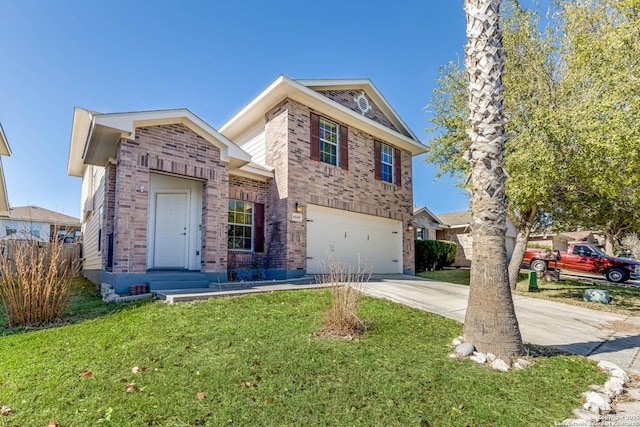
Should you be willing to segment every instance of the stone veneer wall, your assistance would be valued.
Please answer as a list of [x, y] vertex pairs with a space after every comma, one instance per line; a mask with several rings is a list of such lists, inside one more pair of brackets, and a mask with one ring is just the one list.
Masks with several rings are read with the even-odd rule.
[[[402, 172], [401, 187], [374, 179], [374, 137], [348, 125], [349, 161], [349, 171], [310, 159], [310, 108], [295, 101], [286, 100], [266, 114], [266, 125], [267, 163], [276, 169], [276, 177], [269, 191], [270, 220], [272, 228], [270, 257], [273, 264], [288, 270], [306, 269], [306, 221], [294, 222], [289, 220], [297, 202], [305, 205], [312, 204], [399, 220], [403, 223], [403, 267], [405, 271], [414, 271], [414, 247], [413, 232], [407, 232], [404, 227], [412, 217], [413, 208], [412, 187], [412, 155], [403, 151], [401, 157]], [[326, 117], [342, 124], [330, 117]]]
[[185, 178], [203, 180], [202, 239], [201, 272], [226, 272], [227, 246], [227, 204], [229, 188], [228, 170], [226, 164], [220, 161], [220, 150], [183, 125], [165, 125], [137, 128], [135, 141], [123, 139], [118, 145], [115, 178], [114, 238], [115, 244], [114, 263], [112, 271], [116, 273], [145, 273], [147, 262], [147, 237], [148, 205], [150, 172], [164, 172]]

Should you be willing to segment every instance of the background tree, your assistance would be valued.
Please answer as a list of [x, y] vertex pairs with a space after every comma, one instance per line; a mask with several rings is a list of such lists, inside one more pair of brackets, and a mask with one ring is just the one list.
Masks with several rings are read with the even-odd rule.
[[578, 158], [579, 162], [571, 170], [571, 175], [560, 195], [562, 209], [557, 213], [558, 221], [582, 224], [587, 227], [596, 226], [604, 231], [606, 238], [606, 252], [613, 254], [623, 234], [640, 226], [640, 128], [640, 0], [582, 0], [578, 2], [567, 2], [563, 4], [564, 31], [562, 55], [564, 59], [563, 82], [565, 102], [560, 115], [565, 118], [566, 140], [564, 158]]
[[524, 349], [509, 286], [506, 258], [505, 235], [506, 228], [505, 177], [503, 166], [503, 152], [507, 137], [504, 128], [503, 87], [502, 83], [503, 61], [502, 38], [499, 23], [500, 0], [464, 0], [464, 8], [467, 14], [467, 44], [465, 48], [465, 63], [468, 76], [468, 135], [471, 140], [464, 157], [470, 162], [473, 248], [473, 262], [471, 268], [469, 300], [464, 325], [464, 338], [482, 352], [490, 352], [508, 357], [523, 354]]
[[[503, 76], [505, 91], [504, 105], [507, 121], [506, 126], [513, 136], [506, 142], [505, 167], [509, 175], [506, 186], [508, 212], [518, 230], [516, 243], [509, 267], [510, 286], [515, 288], [526, 245], [535, 220], [554, 207], [553, 196], [562, 181], [567, 168], [556, 154], [563, 141], [558, 136], [561, 126], [557, 119], [558, 93], [558, 36], [551, 25], [541, 26], [539, 14], [532, 10], [522, 8], [518, 1], [508, 1], [503, 12], [503, 43], [507, 59]], [[439, 168], [438, 176], [445, 174], [458, 178], [461, 185], [467, 185], [460, 179], [468, 174], [468, 165], [460, 155], [464, 152], [466, 111], [464, 101], [466, 97], [465, 74], [456, 63], [451, 62], [442, 68], [429, 107], [433, 114], [430, 147], [425, 161], [436, 164]]]

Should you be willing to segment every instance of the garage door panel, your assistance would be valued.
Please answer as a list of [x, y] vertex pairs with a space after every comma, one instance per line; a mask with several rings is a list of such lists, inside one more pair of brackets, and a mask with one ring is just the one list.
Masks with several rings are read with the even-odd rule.
[[328, 270], [330, 253], [336, 261], [357, 267], [359, 255], [362, 264], [371, 269], [375, 273], [401, 273], [402, 264], [401, 225], [400, 221], [383, 218], [312, 205], [308, 205], [307, 216], [307, 272], [314, 274], [322, 273]]

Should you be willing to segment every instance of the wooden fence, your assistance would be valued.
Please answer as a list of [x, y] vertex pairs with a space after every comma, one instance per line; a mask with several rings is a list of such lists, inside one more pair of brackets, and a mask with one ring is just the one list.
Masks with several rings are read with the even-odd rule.
[[82, 247], [82, 243], [57, 243], [53, 244], [49, 242], [36, 242], [17, 240], [4, 240], [0, 242], [0, 255], [8, 261], [8, 265], [15, 269], [15, 254], [21, 244], [37, 245], [37, 252], [46, 251], [45, 255], [45, 259], [50, 259], [51, 255], [50, 253], [53, 245], [61, 247], [60, 261], [63, 266], [71, 266], [70, 271], [71, 277], [80, 277], [81, 265], [80, 261], [81, 257]]

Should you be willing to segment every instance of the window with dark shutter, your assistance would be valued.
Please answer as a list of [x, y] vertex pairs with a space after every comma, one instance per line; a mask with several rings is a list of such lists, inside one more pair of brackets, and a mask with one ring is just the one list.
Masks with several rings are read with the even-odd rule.
[[374, 157], [375, 175], [375, 179], [377, 180], [381, 180], [382, 178], [382, 174], [381, 151], [381, 145], [380, 141], [374, 140]]
[[265, 209], [265, 205], [260, 203], [254, 203], [254, 242], [253, 246], [254, 252], [264, 252], [264, 225]]
[[340, 126], [339, 148], [340, 156], [339, 165], [342, 169], [347, 170], [349, 165], [348, 158], [348, 128], [345, 126]]
[[394, 149], [394, 172], [395, 184], [399, 186], [401, 185], [401, 151], [398, 149]]
[[320, 160], [320, 149], [319, 126], [319, 117], [317, 114], [311, 113], [310, 118], [310, 131], [311, 137], [310, 158], [313, 160]]

